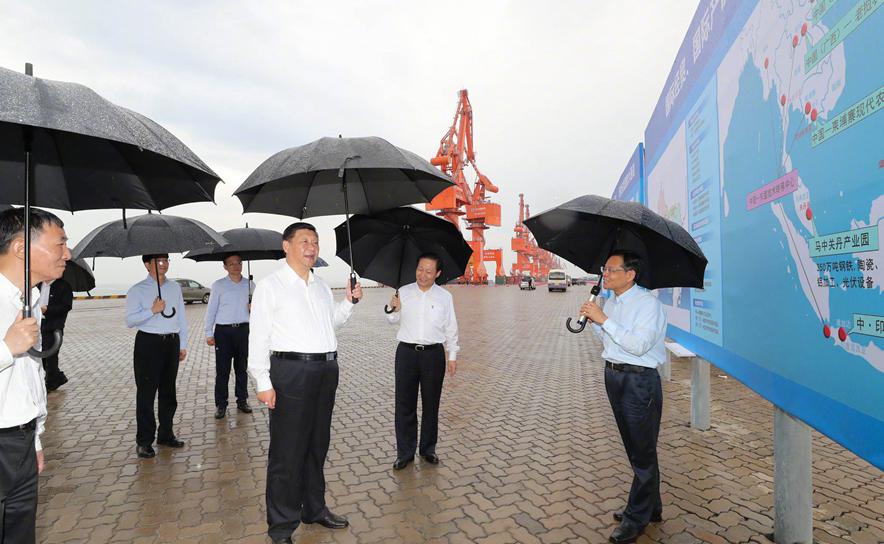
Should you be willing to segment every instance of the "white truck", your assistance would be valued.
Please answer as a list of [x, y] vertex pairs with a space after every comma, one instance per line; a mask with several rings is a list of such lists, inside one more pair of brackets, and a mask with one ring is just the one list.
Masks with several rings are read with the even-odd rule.
[[547, 284], [549, 292], [556, 291], [566, 292], [568, 285], [568, 276], [564, 269], [553, 269], [549, 271]]

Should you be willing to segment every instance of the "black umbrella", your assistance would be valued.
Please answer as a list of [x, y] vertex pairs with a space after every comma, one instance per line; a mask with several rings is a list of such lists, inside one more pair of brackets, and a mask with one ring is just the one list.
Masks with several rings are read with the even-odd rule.
[[[284, 150], [272, 156], [259, 166], [234, 193], [242, 201], [244, 212], [267, 212], [301, 218], [344, 213], [347, 224], [351, 213], [370, 214], [408, 204], [431, 201], [436, 195], [453, 184], [445, 174], [414, 153], [397, 147], [378, 137], [346, 138], [320, 138], [305, 145]], [[355, 284], [356, 276], [351, 263], [351, 285]]]
[[[189, 218], [148, 213], [128, 220], [123, 219], [106, 223], [87, 234], [71, 252], [74, 259], [88, 257], [127, 257], [141, 255], [183, 252], [199, 248], [222, 246], [227, 242], [222, 236], [203, 223]], [[157, 277], [158, 297], [161, 298], [159, 278]], [[174, 307], [172, 313], [163, 317], [172, 318], [175, 314]], [[157, 262], [153, 259], [154, 268]]]
[[62, 278], [70, 284], [73, 292], [88, 292], [95, 288], [96, 283], [94, 275], [90, 268], [84, 259], [71, 259], [66, 264], [65, 270]]
[[[133, 208], [159, 210], [183, 203], [212, 200], [215, 187], [220, 178], [177, 138], [153, 121], [133, 111], [114, 105], [82, 85], [34, 78], [29, 63], [25, 75], [0, 67], [0, 202], [25, 205], [25, 282], [30, 285], [30, 204], [67, 210]], [[35, 357], [46, 357], [58, 351], [62, 334], [56, 331], [56, 345], [43, 353], [33, 348], [28, 352]], [[24, 289], [23, 316], [30, 317], [30, 289]]]
[[640, 255], [647, 266], [638, 283], [648, 289], [671, 287], [703, 287], [703, 280], [707, 259], [693, 237], [681, 226], [660, 216], [639, 203], [618, 201], [593, 195], [585, 195], [525, 220], [525, 225], [530, 229], [540, 247], [563, 257], [589, 273], [598, 273], [613, 249], [631, 250]]
[[[349, 230], [345, 222], [335, 228], [337, 247], [337, 256], [355, 268], [359, 275], [398, 289], [403, 285], [414, 282], [417, 259], [422, 253], [431, 252], [437, 254], [442, 261], [442, 272], [436, 282], [441, 285], [462, 275], [473, 252], [455, 225], [448, 221], [410, 207], [402, 207], [370, 215], [355, 215], [350, 219]], [[385, 306], [385, 312], [392, 313], [391, 309]]]

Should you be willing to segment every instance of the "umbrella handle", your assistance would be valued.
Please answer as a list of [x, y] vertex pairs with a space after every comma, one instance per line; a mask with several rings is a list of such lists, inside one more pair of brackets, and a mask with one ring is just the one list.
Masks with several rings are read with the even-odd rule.
[[62, 344], [63, 335], [60, 330], [53, 331], [54, 341], [52, 346], [48, 349], [44, 351], [40, 351], [33, 347], [28, 350], [28, 354], [36, 358], [41, 359], [53, 356], [58, 352]]
[[[351, 272], [350, 279], [350, 283], [351, 293], [354, 288], [355, 288], [357, 281], [356, 274]], [[351, 297], [353, 305], [358, 303], [360, 299], [359, 299], [354, 296], [352, 297]]]
[[175, 316], [176, 314], [176, 308], [172, 307], [171, 311], [172, 312], [168, 315], [163, 312], [161, 312], [161, 315], [166, 318], [171, 318]]
[[[386, 304], [385, 303], [384, 310], [386, 314], [390, 314], [394, 313], [395, 309], [390, 307]], [[395, 296], [399, 297], [398, 296], [398, 289], [396, 289]]]
[[578, 328], [572, 328], [571, 323], [573, 319], [569, 317], [566, 321], [566, 328], [572, 333], [579, 333], [583, 331], [587, 323], [587, 318], [581, 317], [577, 320]]

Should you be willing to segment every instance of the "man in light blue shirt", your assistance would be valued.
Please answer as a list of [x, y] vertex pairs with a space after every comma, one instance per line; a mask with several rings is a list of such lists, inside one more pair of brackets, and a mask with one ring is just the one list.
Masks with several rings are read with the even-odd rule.
[[[126, 323], [129, 328], [137, 328], [134, 350], [134, 369], [137, 391], [136, 414], [137, 423], [136, 448], [138, 457], [149, 458], [156, 456], [152, 445], [155, 437], [158, 444], [174, 448], [184, 447], [184, 442], [176, 438], [172, 428], [172, 421], [177, 408], [176, 383], [179, 364], [186, 358], [188, 334], [182, 291], [178, 283], [165, 279], [169, 266], [168, 253], [141, 257], [149, 276], [129, 289], [126, 301]], [[154, 401], [158, 398], [159, 429], [154, 416]], [[158, 280], [160, 285], [161, 298], [157, 296]]]
[[228, 275], [216, 281], [212, 285], [205, 321], [206, 344], [215, 347], [216, 363], [216, 376], [214, 393], [216, 410], [215, 419], [222, 419], [226, 415], [229, 393], [229, 379], [232, 361], [235, 375], [235, 392], [238, 410], [244, 413], [252, 413], [252, 409], [248, 404], [248, 377], [247, 373], [249, 324], [249, 310], [250, 280], [242, 277], [242, 258], [236, 254], [231, 254], [224, 257], [223, 266]]
[[656, 449], [662, 409], [662, 387], [657, 367], [665, 361], [665, 346], [666, 317], [662, 305], [656, 297], [635, 283], [643, 272], [643, 263], [635, 253], [617, 250], [611, 254], [602, 270], [605, 286], [614, 293], [606, 302], [603, 309], [593, 302], [586, 302], [581, 309], [581, 314], [591, 320], [594, 328], [602, 339], [604, 348], [606, 390], [634, 475], [626, 509], [613, 515], [620, 524], [610, 536], [610, 541], [619, 544], [634, 542], [642, 533], [649, 522], [662, 521], [662, 504], [660, 496], [660, 476]]

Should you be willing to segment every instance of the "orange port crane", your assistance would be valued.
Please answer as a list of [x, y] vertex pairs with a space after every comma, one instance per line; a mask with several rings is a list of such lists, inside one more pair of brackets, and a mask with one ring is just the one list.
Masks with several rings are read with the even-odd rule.
[[[488, 275], [484, 262], [496, 262], [495, 281], [502, 284], [505, 280], [501, 249], [485, 249], [485, 231], [491, 226], [501, 226], [501, 212], [500, 205], [489, 201], [485, 192], [497, 193], [498, 189], [476, 166], [473, 142], [473, 113], [466, 88], [459, 91], [457, 109], [451, 126], [441, 140], [436, 156], [429, 161], [450, 176], [455, 184], [438, 195], [426, 206], [426, 210], [437, 211], [437, 215], [448, 220], [460, 228], [459, 219], [465, 215], [466, 229], [472, 232], [472, 239], [467, 241], [473, 252], [461, 281], [468, 283], [483, 284], [488, 282]], [[464, 169], [468, 163], [476, 174], [475, 187], [471, 189], [465, 178]]]
[[521, 276], [528, 275], [544, 282], [550, 269], [560, 267], [560, 261], [553, 255], [547, 251], [539, 248], [523, 221], [530, 217], [530, 208], [524, 201], [524, 194], [519, 194], [519, 219], [514, 229], [515, 235], [511, 241], [511, 248], [516, 254], [516, 262], [512, 265], [511, 274], [514, 282], [518, 282]]

